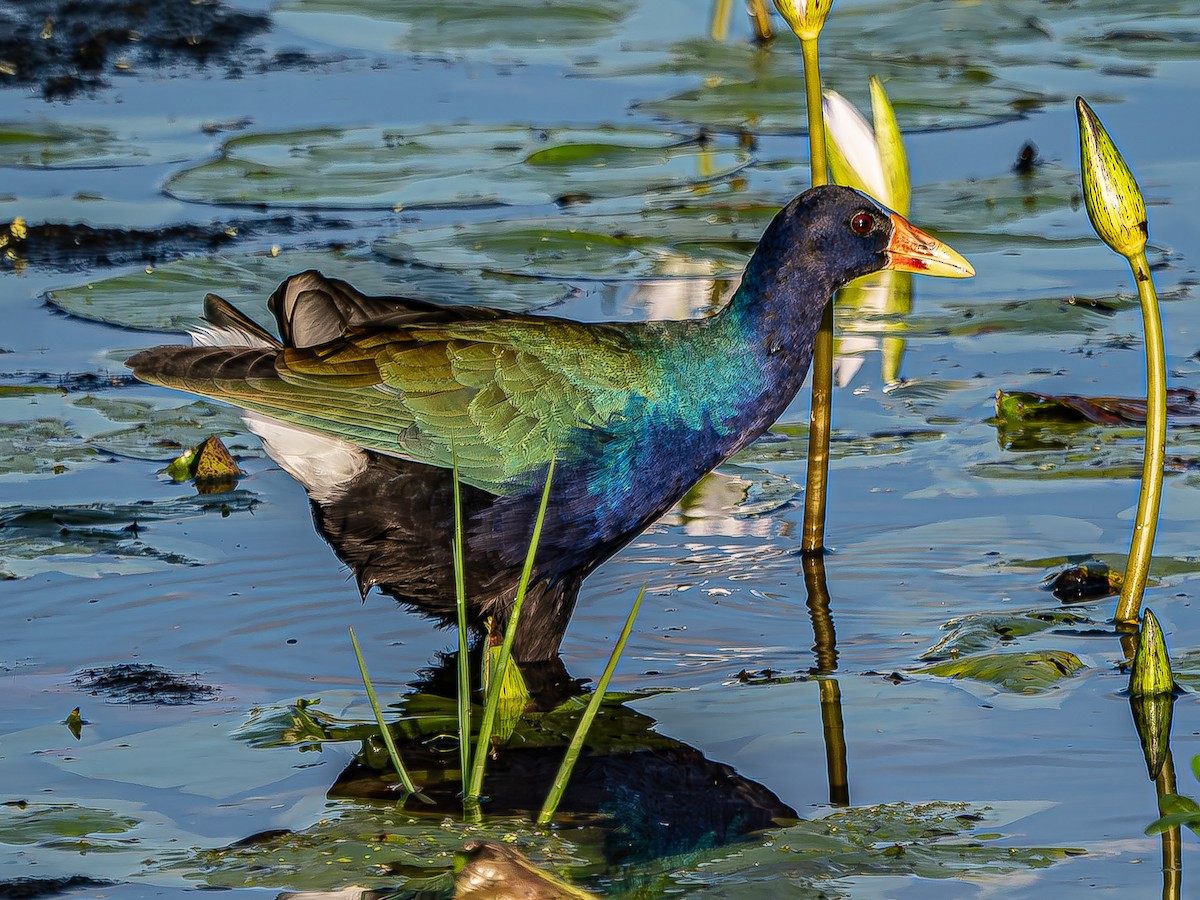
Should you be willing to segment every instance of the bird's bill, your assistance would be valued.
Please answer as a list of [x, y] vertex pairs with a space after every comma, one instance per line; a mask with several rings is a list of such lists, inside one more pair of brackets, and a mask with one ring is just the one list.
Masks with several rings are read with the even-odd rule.
[[972, 277], [976, 272], [967, 260], [949, 246], [914, 226], [898, 214], [890, 214], [893, 229], [893, 233], [885, 252], [887, 262], [884, 268], [935, 276], [961, 278]]

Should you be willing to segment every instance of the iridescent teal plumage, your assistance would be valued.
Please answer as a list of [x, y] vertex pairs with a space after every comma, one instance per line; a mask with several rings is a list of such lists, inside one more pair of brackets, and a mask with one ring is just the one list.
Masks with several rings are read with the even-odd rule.
[[[563, 628], [581, 578], [670, 507], [705, 473], [764, 432], [784, 410], [804, 382], [821, 313], [839, 285], [885, 266], [967, 272], [966, 262], [859, 193], [833, 186], [809, 190], [784, 208], [765, 232], [731, 302], [713, 316], [697, 320], [586, 324], [558, 318], [508, 314], [482, 308], [444, 307], [404, 299], [370, 298], [312, 271], [292, 277], [270, 298], [282, 339], [276, 342], [218, 298], [210, 298], [207, 315], [215, 327], [205, 340], [231, 338], [242, 346], [159, 347], [136, 355], [128, 364], [145, 380], [227, 401], [253, 413], [359, 448], [445, 471], [456, 453], [461, 480], [487, 499], [474, 514], [469, 542], [503, 564], [523, 556], [533, 512], [551, 456], [557, 460], [552, 500], [537, 572], [545, 585], [575, 585], [555, 602]], [[529, 637], [520, 656], [543, 655], [549, 643]], [[476, 606], [503, 611], [506, 599], [500, 596]]]

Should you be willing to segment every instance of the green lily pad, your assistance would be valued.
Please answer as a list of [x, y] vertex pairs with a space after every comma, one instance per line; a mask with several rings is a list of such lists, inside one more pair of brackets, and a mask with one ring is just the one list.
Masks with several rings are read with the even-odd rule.
[[[1136, 426], [1100, 425], [1085, 423], [1030, 422], [1009, 426], [995, 419], [998, 446], [1007, 453], [1000, 458], [974, 464], [967, 469], [971, 474], [992, 478], [1083, 479], [1139, 478], [1142, 473], [1144, 429]], [[1200, 437], [1194, 429], [1180, 428], [1169, 432], [1165, 468], [1168, 475], [1196, 472]]]
[[0, 123], [0, 166], [19, 168], [52, 169], [115, 167], [142, 165], [185, 158], [195, 142], [194, 136], [199, 130], [199, 123], [174, 121], [166, 124], [161, 120], [129, 120], [123, 135], [105, 127], [45, 121]]
[[485, 271], [541, 277], [608, 280], [674, 277], [715, 277], [739, 275], [763, 231], [779, 209], [759, 206], [647, 210], [635, 215], [545, 217], [536, 219], [498, 221], [418, 230], [377, 241], [374, 248], [385, 256], [436, 267], [481, 269]]
[[1035, 609], [1014, 613], [970, 615], [949, 620], [941, 627], [947, 633], [935, 644], [920, 655], [919, 659], [927, 661], [953, 659], [986, 650], [998, 644], [1006, 643], [1051, 629], [1092, 624], [1092, 620], [1082, 615], [1060, 610], [1045, 610]]
[[1119, 298], [1091, 299], [1059, 296], [987, 303], [972, 300], [942, 302], [935, 311], [914, 313], [906, 322], [915, 333], [935, 333], [966, 337], [998, 333], [1027, 335], [1066, 334], [1091, 335], [1111, 326], [1111, 318], [1114, 313], [1129, 306], [1129, 302]]
[[1183, 651], [1171, 660], [1171, 667], [1176, 683], [1187, 690], [1194, 691], [1200, 690], [1200, 649], [1192, 649]]
[[[684, 868], [671, 874], [665, 883], [683, 889], [689, 897], [747, 900], [764, 896], [764, 886], [789, 885], [787, 896], [838, 897], [837, 880], [851, 877], [867, 896], [889, 895], [885, 887], [873, 892], [867, 877], [914, 876], [918, 878], [989, 882], [1005, 874], [1044, 868], [1086, 851], [1061, 847], [1015, 847], [996, 844], [998, 819], [1021, 816], [1020, 804], [979, 805], [939, 801], [915, 804], [897, 803], [841, 810], [825, 817], [772, 832], [761, 844], [744, 846], [711, 859], [686, 862]], [[989, 834], [981, 833], [984, 826], [994, 830]]]
[[519, 53], [521, 57], [560, 56], [563, 49], [587, 47], [614, 34], [636, 5], [630, 0], [607, 0], [603, 4], [585, 0], [557, 0], [553, 4], [538, 0], [466, 0], [452, 3], [408, 0], [290, 0], [273, 13], [278, 23], [292, 31], [340, 46], [368, 50], [442, 54], [450, 52], [491, 57]]
[[[1119, 2], [1047, 4], [1030, 0], [991, 4], [950, 4], [932, 0], [882, 1], [840, 4], [821, 32], [823, 82], [868, 109], [867, 75], [879, 75], [886, 83], [902, 130], [961, 127], [1014, 118], [1064, 99], [1048, 87], [1047, 64], [1068, 67], [1111, 67], [1115, 51], [1130, 65], [1193, 55], [1200, 36], [1187, 0], [1160, 0], [1133, 10]], [[621, 54], [608, 54], [580, 71], [593, 76], [677, 76], [687, 87], [637, 105], [640, 111], [668, 120], [702, 124], [710, 128], [773, 133], [806, 131], [799, 45], [783, 27], [781, 36], [768, 48], [689, 37], [652, 41], [627, 40]]]
[[169, 195], [188, 201], [289, 207], [390, 209], [551, 203], [563, 199], [633, 196], [714, 182], [728, 177], [750, 162], [750, 150], [726, 140], [698, 139], [654, 131], [604, 127], [592, 129], [553, 129], [463, 126], [448, 128], [382, 128], [330, 129], [241, 135], [226, 141], [218, 158], [175, 175], [164, 186]]
[[426, 896], [439, 896], [451, 886], [454, 855], [470, 839], [485, 839], [511, 844], [524, 851], [537, 863], [560, 871], [585, 870], [589, 859], [601, 858], [600, 829], [573, 829], [569, 832], [543, 832], [521, 819], [491, 819], [481, 824], [467, 824], [448, 817], [430, 821], [396, 808], [394, 803], [378, 805], [340, 803], [318, 822], [302, 831], [271, 833], [224, 848], [200, 851], [162, 867], [171, 873], [210, 888], [258, 887], [306, 891], [337, 890], [350, 883], [367, 888], [442, 889]]
[[0, 508], [0, 578], [23, 578], [54, 571], [85, 577], [96, 577], [108, 573], [141, 573], [173, 567], [199, 565], [206, 561], [197, 557], [195, 544], [178, 544], [170, 533], [143, 528], [146, 522], [184, 519], [208, 513], [223, 515], [252, 509], [259, 499], [245, 490], [136, 504], [85, 504], [70, 506], [12, 506]]
[[1018, 693], [1040, 693], [1054, 688], [1085, 666], [1073, 653], [1059, 650], [1040, 650], [1023, 652], [996, 652], [970, 656], [938, 663], [915, 670], [916, 672], [950, 678], [965, 678], [985, 682], [1003, 691]]
[[[919, 804], [899, 803], [841, 810], [830, 816], [771, 831], [757, 841], [624, 865], [607, 876], [607, 883], [620, 894], [633, 887], [641, 897], [684, 892], [688, 897], [761, 898], [764, 884], [786, 884], [798, 896], [826, 896], [841, 879], [896, 876], [988, 882], [1004, 874], [1043, 868], [1085, 852], [1067, 847], [1017, 847], [999, 844], [996, 830], [1006, 818], [1018, 818], [1029, 811], [1020, 804], [973, 804], [938, 801]], [[208, 887], [250, 887], [328, 890], [347, 884], [407, 891], [448, 891], [454, 853], [470, 838], [497, 841], [524, 851], [534, 864], [575, 881], [604, 872], [603, 830], [588, 825], [547, 832], [532, 828], [527, 820], [490, 818], [482, 824], [466, 825], [446, 817], [437, 826], [393, 807], [341, 803], [319, 822], [303, 831], [272, 833], [222, 849], [200, 851], [167, 863], [162, 869]]]
[[12, 422], [0, 422], [0, 476], [58, 474], [83, 463], [99, 461], [101, 457], [98, 449], [86, 445], [81, 437], [67, 422], [54, 418], [39, 418], [32, 421]]
[[[613, 280], [676, 277], [733, 277], [741, 274], [763, 231], [779, 209], [778, 202], [753, 194], [742, 196], [732, 192], [713, 195], [695, 203], [650, 204], [639, 213], [616, 215], [568, 215], [488, 221], [410, 231], [376, 241], [374, 249], [388, 257], [426, 266], [540, 277]], [[1078, 200], [1077, 175], [1049, 166], [1032, 176], [1003, 175], [984, 180], [920, 186], [914, 192], [914, 205], [921, 215], [913, 220], [937, 222], [944, 230], [960, 229], [950, 241], [979, 250], [1010, 246], [1018, 236], [1031, 240], [1043, 223], [1032, 221], [1043, 214], [1078, 215], [1071, 208]], [[1080, 238], [1088, 246], [1096, 241]]]
[[237, 411], [230, 407], [204, 401], [196, 401], [180, 407], [160, 409], [146, 402], [88, 395], [74, 402], [75, 407], [93, 409], [114, 423], [132, 423], [127, 427], [103, 432], [88, 438], [88, 443], [109, 453], [136, 459], [170, 461], [179, 455], [181, 451], [198, 444], [215, 433], [231, 439], [230, 446], [238, 455], [262, 455], [256, 441], [246, 439], [246, 428]]
[[[999, 390], [996, 399], [996, 414], [998, 425], [1015, 426], [1032, 423], [1072, 425], [1086, 423], [1117, 426], [1141, 426], [1145, 425], [1147, 401], [1143, 398], [1098, 397], [1090, 398], [1077, 395], [1051, 395], [1019, 391], [1007, 392]], [[1200, 425], [1200, 405], [1195, 392], [1187, 389], [1167, 389], [1167, 419], [1176, 425]]]
[[[805, 90], [798, 53], [767, 51], [751, 46], [714, 44], [701, 38], [675, 44], [672, 60], [659, 68], [704, 79], [705, 85], [637, 104], [638, 111], [666, 121], [691, 123], [722, 132], [750, 132], [760, 134], [799, 134], [808, 129], [803, 98]], [[1011, 119], [1062, 98], [991, 73], [986, 66], [960, 60], [947, 63], [936, 78], [929, 78], [929, 64], [922, 60], [891, 57], [875, 52], [876, 45], [862, 43], [860, 47], [872, 46], [872, 52], [839, 53], [823, 41], [822, 78], [862, 108], [868, 108], [865, 72], [885, 79], [901, 128], [906, 131], [961, 127]], [[648, 71], [626, 74], [653, 74], [654, 66]]]
[[271, 322], [265, 301], [283, 279], [292, 274], [314, 267], [329, 276], [345, 279], [367, 294], [408, 296], [448, 303], [470, 303], [510, 309], [528, 309], [556, 302], [572, 291], [568, 285], [531, 279], [401, 268], [376, 259], [363, 259], [336, 252], [298, 251], [277, 254], [261, 254], [180, 260], [149, 270], [140, 270], [46, 293], [45, 300], [65, 312], [82, 318], [136, 329], [182, 332], [199, 321], [204, 293], [211, 291], [225, 297], [263, 324]]
[[76, 805], [72, 803], [23, 803], [14, 808], [10, 807], [0, 819], [0, 844], [19, 845], [36, 845], [61, 849], [76, 849], [81, 852], [102, 851], [113, 840], [104, 836], [126, 834], [138, 826], [138, 820], [102, 809]]

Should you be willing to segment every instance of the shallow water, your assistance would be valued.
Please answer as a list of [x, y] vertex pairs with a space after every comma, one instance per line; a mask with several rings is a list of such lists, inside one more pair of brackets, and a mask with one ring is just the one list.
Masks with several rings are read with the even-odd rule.
[[[112, 71], [111, 86], [50, 103], [22, 86], [0, 90], [0, 122], [109, 128], [103, 151], [68, 141], [69, 166], [1, 157], [0, 219], [146, 228], [182, 223], [239, 229], [211, 267], [196, 247], [166, 248], [160, 260], [13, 262], [0, 285], [2, 383], [66, 389], [0, 394], [0, 571], [16, 576], [0, 585], [0, 801], [0, 879], [81, 875], [117, 884], [70, 889], [70, 896], [177, 896], [215, 885], [258, 892], [402, 883], [367, 859], [290, 868], [264, 852], [250, 870], [199, 856], [257, 833], [386, 814], [385, 807], [325, 797], [358, 743], [326, 743], [320, 754], [251, 746], [233, 735], [255, 710], [320, 696], [324, 710], [370, 719], [344, 629], [354, 626], [382, 696], [394, 696], [455, 639], [375, 593], [361, 605], [346, 571], [313, 530], [304, 491], [260, 453], [229, 412], [202, 419], [198, 431], [225, 430], [247, 473], [225, 516], [155, 475], [171, 456], [155, 440], [190, 435], [173, 414], [149, 432], [129, 429], [191, 399], [123, 380], [127, 352], [162, 342], [214, 287], [255, 316], [280, 276], [315, 264], [365, 287], [528, 307], [589, 319], [692, 315], [706, 308], [755, 235], [752, 215], [736, 228], [643, 211], [707, 203], [780, 204], [807, 184], [802, 120], [786, 103], [755, 94], [757, 147], [741, 160], [734, 140], [660, 167], [641, 162], [594, 199], [558, 208], [555, 195], [590, 190], [586, 167], [553, 178], [518, 167], [493, 185], [505, 207], [449, 193], [463, 185], [420, 177], [428, 209], [391, 197], [361, 203], [322, 196], [260, 208], [225, 199], [181, 201], [180, 174], [214, 158], [223, 139], [336, 127], [434, 132], [614, 126], [686, 139], [703, 122], [724, 136], [745, 108], [704, 105], [741, 77], [772, 84], [799, 71], [795, 41], [782, 34], [768, 55], [747, 50], [747, 27], [738, 19], [725, 46], [709, 43], [706, 3], [627, 1], [601, 21], [541, 20], [526, 9], [479, 27], [427, 17], [431, 3], [325, 5], [299, 0], [272, 10], [273, 30], [251, 42], [246, 62], [301, 48], [309, 63], [230, 77], [222, 64]], [[1005, 450], [991, 421], [997, 389], [1135, 397], [1144, 387], [1140, 319], [1126, 265], [1096, 242], [1076, 197], [1075, 94], [1088, 96], [1128, 158], [1146, 194], [1172, 386], [1194, 385], [1200, 316], [1190, 307], [1200, 243], [1196, 103], [1198, 22], [1184, 2], [1155, 2], [1129, 14], [1121, 3], [854, 4], [837, 5], [824, 42], [827, 83], [862, 105], [870, 72], [889, 73], [915, 182], [913, 220], [944, 235], [976, 265], [973, 281], [916, 280], [911, 314], [839, 311], [842, 334], [858, 338], [859, 365], [836, 396], [827, 565], [850, 803], [870, 822], [876, 805], [963, 801], [980, 819], [967, 838], [986, 847], [1012, 848], [1012, 866], [938, 850], [938, 838], [882, 837], [845, 864], [781, 850], [796, 834], [752, 841], [749, 849], [667, 860], [659, 888], [715, 897], [776, 896], [918, 897], [1156, 895], [1161, 890], [1160, 841], [1142, 832], [1158, 813], [1126, 701], [1110, 598], [1072, 609], [1086, 620], [1004, 640], [989, 634], [987, 650], [1069, 650], [1087, 667], [1040, 693], [1018, 693], [916, 671], [951, 619], [1060, 609], [1040, 581], [1077, 557], [1118, 563], [1127, 546], [1141, 452], [1136, 429], [1075, 429], [1049, 450]], [[662, 733], [757, 782], [806, 819], [832, 814], [813, 631], [798, 551], [808, 400], [803, 391], [775, 430], [587, 580], [561, 652], [574, 676], [596, 678], [640, 584], [650, 589], [615, 685], [666, 692], [631, 701]], [[1195, 436], [1174, 428], [1153, 585], [1147, 594], [1176, 658], [1200, 647], [1192, 604], [1197, 582]], [[133, 661], [192, 674], [218, 689], [217, 699], [184, 707], [110, 703], [72, 684], [81, 668]], [[630, 221], [662, 240], [652, 252], [611, 254], [564, 239], [562, 258], [495, 243], [492, 221], [591, 224]], [[585, 836], [565, 827], [551, 842], [498, 822], [528, 850], [599, 889], [628, 890], [645, 871], [597, 864]], [[120, 829], [59, 839], [49, 825], [18, 841], [15, 822], [60, 803], [127, 817]], [[1200, 747], [1193, 694], [1176, 701], [1173, 746], [1181, 794], [1200, 792], [1187, 766]], [[18, 510], [88, 504], [112, 514], [95, 529], [15, 526]], [[1009, 171], [1024, 141], [1035, 141], [1044, 162], [1032, 186]], [[899, 384], [885, 386], [883, 342], [901, 336], [904, 343]], [[423, 859], [435, 871], [464, 834], [445, 830]], [[312, 139], [275, 142], [262, 153], [285, 161], [315, 146]], [[461, 157], [492, 176], [501, 164], [490, 150], [505, 137]], [[403, 179], [378, 152], [365, 161], [370, 179]], [[742, 684], [736, 674], [769, 670], [800, 679]], [[76, 705], [88, 722], [78, 743], [61, 723]], [[1033, 848], [1071, 848], [1043, 867], [1021, 855]], [[1184, 833], [1184, 897], [1196, 838]], [[241, 191], [243, 180], [225, 177], [202, 187]], [[242, 123], [227, 133], [200, 130], [204, 122]], [[105, 278], [141, 275], [107, 291]], [[461, 240], [436, 229], [466, 224]]]

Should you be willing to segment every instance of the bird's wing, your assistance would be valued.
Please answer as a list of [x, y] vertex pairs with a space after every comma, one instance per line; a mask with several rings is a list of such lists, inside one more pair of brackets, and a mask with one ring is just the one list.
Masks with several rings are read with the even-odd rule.
[[564, 459], [581, 450], [580, 441], [606, 440], [634, 400], [652, 399], [658, 376], [652, 350], [626, 330], [553, 318], [515, 317], [497, 321], [463, 321], [389, 329], [372, 326], [349, 328], [341, 338], [320, 345], [258, 351], [275, 355], [273, 368], [247, 350], [239, 353], [248, 363], [239, 375], [238, 366], [212, 357], [213, 348], [195, 348], [196, 362], [186, 363], [177, 347], [173, 364], [155, 369], [152, 350], [129, 361], [140, 378], [208, 396], [377, 451], [447, 468], [455, 452], [463, 481], [500, 495], [525, 486], [555, 456]]

